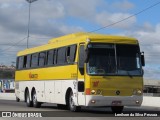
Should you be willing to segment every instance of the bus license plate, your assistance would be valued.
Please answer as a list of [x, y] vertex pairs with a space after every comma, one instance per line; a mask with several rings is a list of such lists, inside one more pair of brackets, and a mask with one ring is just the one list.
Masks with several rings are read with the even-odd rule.
[[112, 101], [112, 105], [115, 106], [119, 106], [123, 103], [120, 101]]

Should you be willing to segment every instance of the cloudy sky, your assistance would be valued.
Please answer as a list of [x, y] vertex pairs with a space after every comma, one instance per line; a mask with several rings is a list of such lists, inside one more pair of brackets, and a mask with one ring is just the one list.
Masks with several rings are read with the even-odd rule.
[[[31, 47], [44, 44], [51, 38], [60, 36], [65, 35], [70, 33], [86, 31], [86, 32], [95, 30], [104, 26], [111, 24], [128, 17], [160, 1], [158, 0], [79, 0], [39, 0], [31, 4], [31, 17], [29, 45]], [[140, 42], [141, 47], [141, 51], [145, 52], [146, 65], [144, 69], [145, 71], [145, 79], [155, 79], [160, 80], [160, 13], [159, 15], [160, 8], [160, 4], [144, 12], [125, 21], [101, 30], [95, 32], [99, 33], [129, 36], [137, 38]], [[0, 64], [11, 65], [12, 62], [15, 61], [17, 52], [26, 48], [27, 39], [28, 11], [28, 3], [24, 0], [0, 0], [0, 54], [1, 52], [0, 60]]]

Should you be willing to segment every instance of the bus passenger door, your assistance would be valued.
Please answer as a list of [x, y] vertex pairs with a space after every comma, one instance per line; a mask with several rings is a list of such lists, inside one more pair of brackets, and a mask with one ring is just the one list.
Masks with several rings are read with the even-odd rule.
[[84, 71], [85, 73], [84, 67], [84, 63], [85, 53], [85, 49], [84, 44], [80, 44], [79, 47], [78, 63], [78, 105], [79, 105], [85, 106], [85, 96], [84, 91], [85, 81], [85, 77], [84, 74], [85, 76]]

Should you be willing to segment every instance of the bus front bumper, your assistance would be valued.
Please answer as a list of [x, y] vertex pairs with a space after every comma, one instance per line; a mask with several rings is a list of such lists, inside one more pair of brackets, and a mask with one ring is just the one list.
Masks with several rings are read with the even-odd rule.
[[98, 96], [98, 95], [96, 96], [86, 95], [86, 106], [139, 106], [141, 105], [143, 100], [143, 96], [135, 96], [137, 95], [129, 96]]

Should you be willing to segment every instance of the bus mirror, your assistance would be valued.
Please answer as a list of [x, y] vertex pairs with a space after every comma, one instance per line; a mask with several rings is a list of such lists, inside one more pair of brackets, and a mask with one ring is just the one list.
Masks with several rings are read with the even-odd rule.
[[145, 66], [145, 63], [144, 52], [141, 52], [141, 62], [142, 66]]

